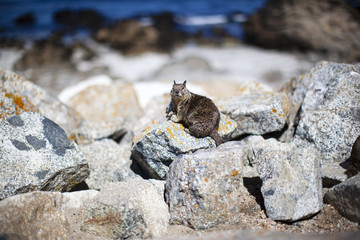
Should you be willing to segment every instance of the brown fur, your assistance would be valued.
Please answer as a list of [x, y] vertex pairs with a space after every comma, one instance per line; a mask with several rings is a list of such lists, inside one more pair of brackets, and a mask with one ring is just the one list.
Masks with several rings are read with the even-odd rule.
[[173, 87], [171, 91], [171, 103], [172, 109], [170, 109], [169, 115], [172, 121], [182, 123], [186, 129], [187, 132], [196, 137], [201, 138], [209, 136], [215, 140], [217, 146], [223, 142], [223, 140], [218, 133], [219, 124], [220, 118], [220, 113], [218, 109], [211, 99], [204, 96], [198, 95], [190, 92], [186, 87], [186, 80], [183, 84], [178, 84], [174, 81]]
[[360, 136], [358, 136], [358, 137], [354, 143], [352, 148], [351, 155], [351, 164], [349, 168], [345, 173], [349, 177], [351, 177], [357, 174], [360, 170]]

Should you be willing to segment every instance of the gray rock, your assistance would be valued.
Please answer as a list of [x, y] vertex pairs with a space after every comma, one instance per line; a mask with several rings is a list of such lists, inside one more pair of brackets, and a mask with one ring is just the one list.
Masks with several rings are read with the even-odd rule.
[[112, 183], [101, 190], [99, 194], [93, 200], [86, 211], [84, 211], [84, 219], [81, 230], [86, 232], [98, 235], [98, 236], [107, 237], [115, 239], [140, 238], [144, 238], [157, 237], [164, 233], [167, 229], [169, 218], [168, 208], [163, 199], [156, 189], [153, 184], [146, 180], [134, 180], [129, 182]]
[[131, 163], [130, 159], [131, 151], [131, 145], [126, 146], [126, 145], [121, 146], [114, 141], [110, 139], [103, 139], [103, 140], [95, 142], [89, 145], [80, 146], [80, 149], [86, 158], [88, 162], [90, 171], [90, 176], [85, 180], [90, 189], [101, 189], [110, 183], [114, 182], [123, 181], [127, 181], [132, 179], [136, 177], [130, 168]]
[[355, 140], [360, 134], [360, 92], [358, 92], [360, 79], [360, 66], [356, 65], [340, 64], [328, 62], [319, 62], [316, 66], [307, 77], [311, 77], [311, 84], [305, 96], [304, 101], [301, 107], [300, 120], [296, 132], [296, 136], [314, 144], [319, 151], [322, 162], [343, 162], [349, 158], [352, 146]]
[[334, 206], [341, 215], [347, 218], [352, 221], [360, 223], [360, 175], [358, 174], [353, 177], [329, 189], [325, 195], [324, 201]]
[[221, 112], [237, 122], [237, 127], [232, 135], [233, 139], [246, 134], [256, 134], [261, 135], [282, 130], [287, 122], [289, 113], [289, 103], [286, 94], [280, 93], [265, 94], [261, 93], [262, 94], [257, 93], [253, 94], [238, 96], [223, 100], [218, 102], [218, 107]]
[[[196, 138], [185, 132], [184, 127], [180, 124], [167, 120], [165, 116], [155, 121], [154, 121], [141, 132], [135, 135], [133, 140], [134, 144], [132, 152], [135, 159], [146, 173], [152, 178], [159, 179], [165, 179], [168, 167], [177, 155], [196, 151], [200, 149], [205, 149], [215, 147], [215, 142], [211, 137], [201, 138]], [[221, 119], [219, 129], [219, 134], [225, 138], [233, 132], [237, 124], [225, 115], [221, 115]]]
[[298, 117], [299, 111], [304, 99], [311, 82], [311, 72], [303, 75], [292, 78], [289, 82], [282, 87], [281, 92], [284, 92], [288, 96], [290, 108], [289, 106], [289, 117], [287, 129], [284, 132], [279, 139], [284, 142], [291, 142], [292, 139], [295, 133], [296, 127], [298, 123]]
[[16, 74], [9, 71], [1, 70], [0, 68], [0, 122], [3, 121], [9, 117], [25, 112], [37, 112], [59, 124], [65, 131], [69, 135], [73, 134], [81, 126], [83, 119], [77, 112], [63, 104], [56, 98], [50, 95], [38, 86]]
[[[82, 207], [93, 198], [97, 195], [98, 191], [90, 190], [86, 191], [68, 193], [50, 192], [34, 192], [13, 196], [0, 201], [0, 232], [8, 236], [17, 237], [20, 239], [79, 239], [79, 237], [87, 237], [85, 234], [80, 232], [80, 226], [77, 230], [74, 222], [69, 217], [75, 213], [79, 214]], [[90, 239], [95, 239], [93, 235]]]
[[248, 193], [243, 185], [242, 174], [243, 163], [245, 155], [240, 142], [229, 142], [221, 145], [215, 149], [200, 150], [192, 154], [185, 154], [178, 157], [170, 166], [166, 182], [166, 198], [170, 211], [170, 222], [174, 224], [184, 224], [196, 229], [204, 229], [213, 227], [219, 224], [232, 224], [241, 221], [240, 213], [247, 207], [244, 201]]
[[65, 131], [54, 122], [47, 118], [37, 113], [26, 112], [19, 115], [14, 116], [4, 121], [0, 125], [0, 165], [2, 170], [0, 173], [0, 200], [16, 194], [37, 190], [60, 191], [68, 191], [84, 180], [89, 176], [89, 168], [85, 158], [79, 150], [78, 146], [73, 142], [67, 138]]
[[258, 169], [260, 177], [263, 183], [261, 188], [267, 215], [274, 220], [289, 221], [291, 222], [308, 217], [320, 211], [323, 204], [322, 197], [322, 186], [320, 160], [319, 161], [318, 153], [314, 147], [310, 146], [305, 146], [295, 140], [290, 143], [283, 143], [279, 142], [274, 139], [262, 140], [263, 142], [253, 149], [253, 155], [259, 164]]
[[327, 162], [322, 164], [321, 165], [322, 172], [323, 186], [328, 188], [338, 184], [346, 180], [348, 177], [345, 173], [346, 167], [347, 166], [342, 163], [331, 162]]

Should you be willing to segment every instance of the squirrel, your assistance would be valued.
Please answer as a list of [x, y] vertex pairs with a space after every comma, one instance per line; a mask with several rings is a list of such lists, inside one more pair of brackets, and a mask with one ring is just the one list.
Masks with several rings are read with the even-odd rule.
[[186, 80], [182, 83], [178, 84], [174, 81], [174, 83], [170, 94], [171, 96], [171, 101], [167, 110], [168, 116], [170, 120], [176, 123], [182, 123], [185, 128], [185, 131], [194, 137], [201, 138], [209, 136], [215, 140], [216, 146], [220, 145], [224, 141], [219, 134], [218, 131], [220, 119], [220, 113], [218, 109], [212, 100], [204, 96], [198, 95], [190, 92], [186, 87]]

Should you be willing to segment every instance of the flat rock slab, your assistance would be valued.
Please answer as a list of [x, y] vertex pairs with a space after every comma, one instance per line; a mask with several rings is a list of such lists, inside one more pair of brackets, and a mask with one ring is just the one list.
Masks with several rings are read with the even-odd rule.
[[4, 121], [0, 125], [0, 167], [2, 170], [0, 173], [0, 199], [21, 193], [38, 190], [57, 191], [68, 191], [84, 180], [89, 176], [89, 168], [86, 160], [76, 144], [67, 138], [65, 131], [54, 122], [47, 118], [37, 113], [25, 112], [25, 113], [11, 117]]
[[335, 207], [340, 214], [352, 221], [360, 223], [360, 175], [358, 174], [353, 177], [329, 189], [325, 195], [325, 202], [329, 203]]
[[[134, 144], [132, 152], [135, 159], [146, 173], [152, 178], [159, 179], [165, 179], [168, 167], [177, 155], [196, 151], [200, 149], [215, 148], [215, 142], [211, 137], [200, 138], [196, 138], [185, 132], [182, 124], [175, 123], [169, 120], [165, 117], [163, 117], [158, 120], [154, 121], [141, 132], [135, 135], [133, 142]], [[228, 117], [222, 114], [219, 129], [219, 134], [225, 138], [230, 135], [236, 127], [236, 123]]]
[[237, 123], [237, 126], [232, 135], [233, 139], [242, 135], [249, 134], [256, 134], [261, 135], [282, 130], [287, 122], [289, 113], [289, 103], [286, 94], [280, 93], [255, 93], [240, 96], [236, 96], [228, 99], [223, 99], [222, 101], [218, 101], [219, 109], [223, 114], [227, 115]]
[[169, 205], [170, 215], [170, 222], [173, 224], [181, 224], [188, 225], [195, 229], [206, 229], [221, 224], [232, 224], [241, 221], [240, 213], [247, 207], [243, 200], [247, 195], [246, 189], [243, 185], [242, 175], [243, 161], [247, 157], [239, 142], [229, 142], [221, 145], [215, 149], [200, 150], [192, 154], [184, 154], [180, 156], [171, 164], [166, 182], [166, 200]]

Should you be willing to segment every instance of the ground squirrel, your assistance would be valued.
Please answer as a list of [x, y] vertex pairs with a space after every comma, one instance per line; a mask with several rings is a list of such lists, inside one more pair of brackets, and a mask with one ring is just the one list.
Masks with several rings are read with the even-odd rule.
[[186, 82], [178, 84], [174, 81], [174, 83], [171, 92], [171, 101], [169, 106], [167, 109], [168, 115], [172, 121], [177, 123], [181, 123], [185, 126], [185, 131], [194, 137], [201, 138], [209, 136], [214, 139], [217, 146], [224, 142], [223, 141], [218, 132], [220, 117], [220, 113], [218, 109], [211, 99], [190, 92], [186, 87]]

